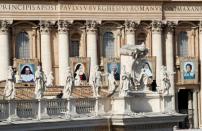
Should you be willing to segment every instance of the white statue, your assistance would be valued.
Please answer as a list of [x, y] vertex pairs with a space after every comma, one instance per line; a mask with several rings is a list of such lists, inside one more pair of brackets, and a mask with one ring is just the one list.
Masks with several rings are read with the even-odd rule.
[[46, 84], [46, 87], [52, 87], [53, 85], [54, 76], [53, 78], [53, 72], [52, 71], [48, 74]]
[[46, 87], [45, 82], [46, 84], [46, 77], [44, 73], [41, 68], [41, 66], [37, 66], [37, 69], [35, 73], [35, 98], [37, 99], [41, 99], [43, 96], [44, 90], [45, 92]]
[[15, 75], [15, 81], [16, 83], [20, 83], [21, 81], [21, 80], [18, 70]]
[[108, 73], [108, 79], [109, 87], [108, 91], [110, 94], [114, 92], [116, 88], [116, 84], [117, 86], [116, 81], [114, 77], [114, 71], [113, 69], [109, 75]]
[[169, 93], [169, 89], [171, 86], [169, 75], [168, 71], [167, 70], [166, 66], [161, 66], [161, 78], [160, 76], [161, 80], [161, 89], [160, 87], [161, 92], [168, 95]]
[[72, 93], [72, 89], [74, 81], [74, 79], [70, 69], [70, 66], [69, 68], [68, 66], [67, 71], [66, 83], [63, 90], [63, 98], [69, 98], [70, 97]]
[[138, 81], [139, 85], [142, 85], [143, 90], [148, 90], [148, 86], [147, 88], [148, 82], [150, 80], [152, 80], [152, 71], [148, 63], [146, 63], [148, 62], [144, 63], [143, 68], [141, 70], [139, 77], [137, 81]]
[[14, 99], [15, 97], [15, 85], [14, 80], [15, 82], [14, 76], [14, 72], [11, 65], [10, 67], [9, 65], [8, 70], [8, 74], [6, 83], [4, 91], [4, 95], [6, 99], [11, 100], [9, 99]]
[[95, 68], [95, 72], [93, 78], [93, 96], [99, 96], [99, 89], [102, 85], [102, 74], [100, 70], [99, 72], [99, 66], [96, 66]]
[[123, 66], [122, 70], [123, 68], [123, 71], [121, 79], [122, 81], [120, 89], [119, 96], [122, 97], [129, 95], [127, 94], [131, 86], [131, 78], [130, 74], [125, 71], [125, 66]]

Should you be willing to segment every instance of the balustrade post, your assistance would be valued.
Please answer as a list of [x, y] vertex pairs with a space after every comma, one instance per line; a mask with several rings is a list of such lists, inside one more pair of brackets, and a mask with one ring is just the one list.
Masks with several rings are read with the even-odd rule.
[[8, 100], [8, 117], [9, 115], [8, 120], [10, 123], [13, 119], [14, 122], [17, 118], [18, 119], [17, 113], [17, 109], [16, 102], [15, 100]]
[[41, 120], [41, 101], [42, 100], [38, 99], [38, 115], [37, 119], [40, 120]]
[[99, 98], [98, 97], [94, 98], [96, 99], [95, 108], [95, 116], [98, 116], [99, 108]]
[[69, 99], [69, 107], [70, 111], [68, 111], [72, 114], [77, 114], [76, 111], [76, 102], [74, 98], [73, 99]]
[[50, 117], [48, 114], [47, 107], [48, 109], [48, 104], [46, 100], [47, 99], [41, 99], [41, 106], [40, 104], [41, 108], [41, 118], [46, 119]]
[[70, 98], [67, 98], [67, 111], [70, 115], [71, 109], [70, 102]]

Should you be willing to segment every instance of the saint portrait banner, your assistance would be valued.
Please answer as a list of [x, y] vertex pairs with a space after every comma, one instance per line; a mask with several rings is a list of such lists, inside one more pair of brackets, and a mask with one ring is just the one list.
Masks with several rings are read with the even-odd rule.
[[120, 63], [120, 59], [118, 58], [105, 58], [104, 61], [104, 65], [105, 67], [104, 68], [105, 72], [110, 74], [113, 70], [114, 73], [114, 77], [116, 81], [119, 81], [120, 79], [121, 68]]
[[197, 84], [198, 82], [198, 62], [195, 57], [180, 57], [180, 68], [181, 84]]
[[90, 68], [90, 58], [82, 57], [71, 57], [70, 60], [70, 64], [71, 70], [73, 74], [75, 81], [75, 86], [79, 86], [80, 85], [80, 82], [78, 82], [78, 83], [77, 85], [77, 80], [81, 81], [83, 83], [81, 83], [82, 85], [86, 85], [87, 81], [89, 80]]
[[15, 64], [16, 62], [16, 82], [19, 83], [33, 83], [34, 81], [34, 79], [36, 68], [38, 64], [38, 60], [36, 59], [16, 59]]

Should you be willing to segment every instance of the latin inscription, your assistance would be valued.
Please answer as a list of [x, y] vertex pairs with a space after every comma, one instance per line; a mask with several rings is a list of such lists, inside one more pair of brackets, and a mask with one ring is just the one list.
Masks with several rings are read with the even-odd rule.
[[88, 5], [80, 4], [82, 5], [70, 4], [0, 4], [0, 11], [3, 12], [15, 11], [20, 12], [18, 11], [30, 12], [41, 11], [41, 12], [45, 11], [64, 12], [126, 12], [130, 13], [139, 12], [159, 12], [163, 11], [174, 12], [198, 12], [202, 12], [202, 5], [193, 5], [195, 6], [189, 5], [172, 5], [174, 4], [169, 5], [169, 4], [161, 6], [159, 5]]
[[161, 6], [152, 6], [132, 5], [134, 6], [128, 5], [76, 5], [70, 4], [52, 5], [46, 5], [28, 4], [0, 4], [0, 11], [79, 11], [92, 11], [97, 12], [101, 11], [102, 12], [132, 12], [139, 11], [144, 12], [157, 11], [161, 11]]

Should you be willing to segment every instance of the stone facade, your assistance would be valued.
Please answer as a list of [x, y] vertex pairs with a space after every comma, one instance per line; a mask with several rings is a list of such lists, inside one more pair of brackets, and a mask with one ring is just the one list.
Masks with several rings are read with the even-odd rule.
[[[167, 66], [168, 71], [176, 73], [171, 76], [171, 92], [176, 95], [176, 110], [179, 111], [179, 105], [178, 92], [183, 89], [188, 90], [187, 101], [188, 108], [192, 111], [189, 122], [191, 128], [202, 128], [202, 114], [201, 109], [202, 101], [200, 100], [202, 93], [200, 90], [202, 81], [201, 72], [202, 65], [200, 64], [202, 57], [202, 53], [199, 52], [202, 50], [202, 26], [201, 22], [202, 16], [202, 2], [192, 1], [180, 1], [176, 0], [170, 1], [164, 0], [144, 1], [132, 0], [119, 0], [119, 2], [112, 0], [107, 1], [101, 0], [70, 1], [62, 0], [57, 1], [51, 0], [45, 0], [41, 1], [37, 0], [23, 1], [10, 1], [9, 2], [1, 1], [0, 8], [0, 80], [6, 80], [7, 74], [7, 69], [9, 65], [15, 66], [15, 59], [18, 51], [16, 46], [18, 41], [18, 35], [22, 32], [26, 32], [29, 39], [29, 59], [38, 59], [44, 69], [45, 75], [53, 71], [55, 80], [54, 85], [65, 85], [65, 72], [69, 64], [70, 51], [72, 48], [70, 45], [72, 41], [78, 41], [79, 45], [79, 57], [91, 57], [91, 65], [90, 69], [93, 73], [95, 65], [103, 66], [103, 60], [105, 57], [104, 50], [104, 42], [103, 37], [106, 32], [112, 32], [114, 36], [114, 57], [120, 57], [120, 48], [126, 44], [138, 44], [143, 41], [149, 50], [148, 56], [156, 56], [156, 76], [157, 84], [160, 83], [160, 68], [163, 64]], [[181, 82], [180, 67], [180, 48], [179, 37], [181, 32], [186, 32], [188, 41], [188, 45], [187, 57], [192, 57], [199, 61], [199, 68], [197, 73], [199, 80], [197, 83], [185, 84]]]

